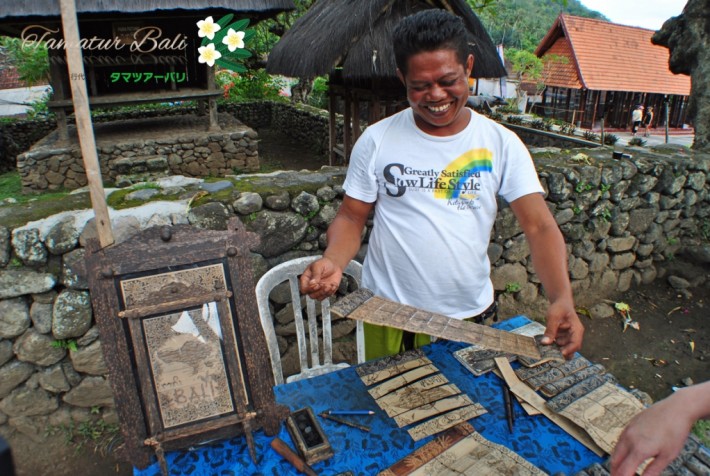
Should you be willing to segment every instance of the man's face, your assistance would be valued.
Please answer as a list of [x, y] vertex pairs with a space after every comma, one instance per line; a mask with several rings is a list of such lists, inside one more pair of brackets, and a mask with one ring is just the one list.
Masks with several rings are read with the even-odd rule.
[[470, 116], [464, 108], [469, 95], [468, 80], [473, 64], [473, 58], [470, 54], [465, 65], [460, 63], [454, 50], [448, 49], [421, 52], [410, 57], [407, 63], [407, 74], [403, 75], [401, 71], [397, 71], [399, 77], [405, 85], [409, 103], [413, 110], [416, 124], [423, 131], [434, 136], [448, 136], [460, 132], [467, 126]]

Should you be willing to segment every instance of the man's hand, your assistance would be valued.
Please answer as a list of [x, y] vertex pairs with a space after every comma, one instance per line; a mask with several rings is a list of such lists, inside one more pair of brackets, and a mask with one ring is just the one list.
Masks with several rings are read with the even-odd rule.
[[546, 319], [547, 324], [545, 333], [541, 343], [545, 345], [556, 343], [561, 347], [561, 351], [565, 358], [569, 359], [572, 358], [575, 352], [581, 349], [584, 331], [584, 328], [575, 310], [572, 302], [553, 302], [548, 308]]
[[342, 270], [328, 258], [324, 257], [310, 264], [301, 276], [299, 282], [301, 292], [316, 300], [322, 300], [334, 294], [337, 290], [340, 284], [342, 276]]

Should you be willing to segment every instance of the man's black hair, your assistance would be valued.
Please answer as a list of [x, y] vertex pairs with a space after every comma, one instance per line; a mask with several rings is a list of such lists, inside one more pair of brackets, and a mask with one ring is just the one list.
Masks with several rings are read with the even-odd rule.
[[398, 68], [403, 74], [407, 74], [407, 62], [410, 57], [421, 52], [448, 49], [454, 50], [460, 63], [464, 66], [470, 52], [467, 39], [469, 35], [461, 18], [444, 10], [438, 9], [428, 9], [406, 17], [398, 23], [393, 32], [393, 41], [395, 60]]

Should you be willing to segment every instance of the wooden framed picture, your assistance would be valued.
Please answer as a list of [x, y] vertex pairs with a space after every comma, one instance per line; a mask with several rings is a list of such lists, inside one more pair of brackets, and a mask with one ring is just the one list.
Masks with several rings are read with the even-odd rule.
[[100, 249], [95, 241], [90, 244], [86, 260], [93, 306], [125, 442], [125, 458], [135, 466], [146, 467], [154, 453], [160, 458], [164, 451], [192, 446], [206, 441], [243, 434], [255, 459], [255, 453], [251, 432], [262, 427], [268, 434], [275, 434], [289, 410], [276, 404], [272, 386], [273, 378], [268, 352], [255, 301], [249, 246], [255, 244], [255, 237], [245, 231], [238, 220], [233, 219], [227, 231], [195, 229], [186, 225], [152, 228], [127, 242]]

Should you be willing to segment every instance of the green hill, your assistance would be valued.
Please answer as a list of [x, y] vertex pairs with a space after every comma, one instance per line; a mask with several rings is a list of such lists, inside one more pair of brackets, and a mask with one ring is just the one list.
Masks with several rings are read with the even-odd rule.
[[559, 0], [497, 0], [482, 8], [476, 8], [476, 4], [480, 5], [480, 1], [468, 0], [483, 23], [495, 44], [502, 44], [508, 48], [515, 48], [533, 51], [552, 25], [557, 16], [562, 12], [577, 16], [609, 20], [598, 12], [590, 10], [583, 5], [577, 0], [570, 0], [566, 2]]

